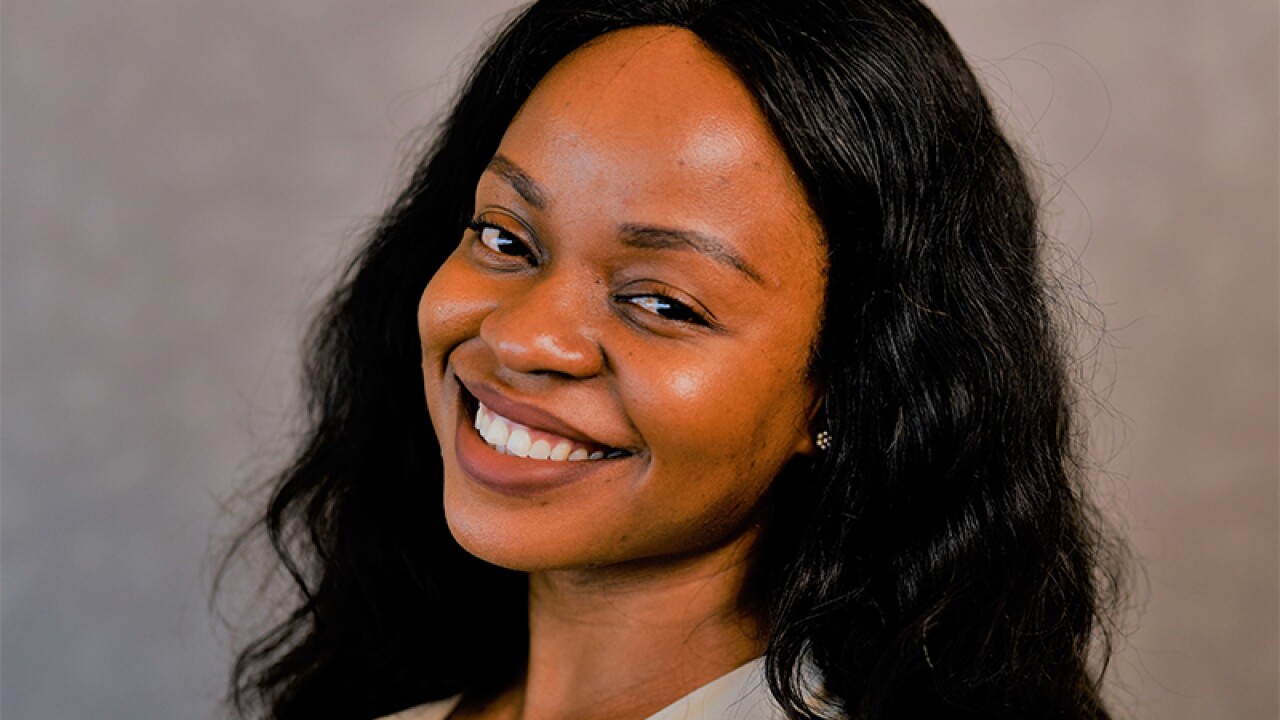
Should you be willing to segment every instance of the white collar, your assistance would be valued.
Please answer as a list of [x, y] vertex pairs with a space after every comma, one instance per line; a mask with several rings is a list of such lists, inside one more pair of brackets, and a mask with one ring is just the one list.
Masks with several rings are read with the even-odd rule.
[[[777, 706], [768, 690], [764, 675], [765, 660], [761, 656], [707, 683], [650, 716], [647, 720], [784, 720], [785, 716]], [[445, 720], [461, 701], [461, 694], [447, 699], [426, 704], [386, 717], [381, 720]]]

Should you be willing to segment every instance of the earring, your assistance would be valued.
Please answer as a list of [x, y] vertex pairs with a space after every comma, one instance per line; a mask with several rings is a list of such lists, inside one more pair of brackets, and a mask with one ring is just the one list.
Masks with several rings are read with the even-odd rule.
[[826, 430], [822, 430], [817, 433], [815, 440], [815, 444], [820, 450], [825, 451], [830, 448], [832, 439], [830, 433]]

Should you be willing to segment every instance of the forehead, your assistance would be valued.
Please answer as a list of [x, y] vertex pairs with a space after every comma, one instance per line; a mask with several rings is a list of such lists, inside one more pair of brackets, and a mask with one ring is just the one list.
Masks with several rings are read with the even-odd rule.
[[500, 150], [546, 188], [551, 212], [569, 210], [581, 219], [596, 214], [623, 222], [648, 222], [678, 226], [727, 238], [748, 255], [789, 255], [816, 263], [821, 231], [786, 156], [754, 98], [733, 70], [695, 35], [683, 29], [657, 26], [630, 29], [607, 34], [569, 55], [540, 82], [516, 116], [503, 139]]

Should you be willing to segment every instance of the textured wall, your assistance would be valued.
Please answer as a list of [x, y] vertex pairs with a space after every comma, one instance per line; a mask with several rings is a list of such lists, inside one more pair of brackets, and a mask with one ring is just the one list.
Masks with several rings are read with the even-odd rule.
[[[0, 25], [0, 243], [0, 715], [9, 720], [59, 717], [211, 717], [229, 655], [205, 609], [210, 542], [230, 526], [218, 503], [286, 442], [299, 330], [333, 269], [394, 188], [405, 140], [449, 94], [462, 61], [509, 0], [355, 3], [320, 0], [178, 2], [154, 0], [6, 0]], [[1146, 572], [1143, 613], [1117, 662], [1117, 700], [1139, 718], [1277, 718], [1277, 98], [1277, 8], [1273, 2], [937, 0], [934, 5], [990, 83], [1014, 132], [1042, 160], [1049, 228], [1087, 269], [1090, 291], [1107, 315], [1110, 334], [1089, 363], [1113, 410], [1097, 416], [1098, 458], [1108, 461], [1100, 490], [1123, 517]]]

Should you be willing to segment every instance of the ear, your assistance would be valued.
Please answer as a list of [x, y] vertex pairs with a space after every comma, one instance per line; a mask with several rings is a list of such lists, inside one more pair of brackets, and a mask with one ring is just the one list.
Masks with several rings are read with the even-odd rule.
[[817, 454], [816, 437], [819, 431], [825, 429], [826, 423], [824, 417], [825, 390], [815, 382], [811, 384], [810, 397], [804, 423], [798, 435], [794, 450], [797, 455], [812, 456]]

